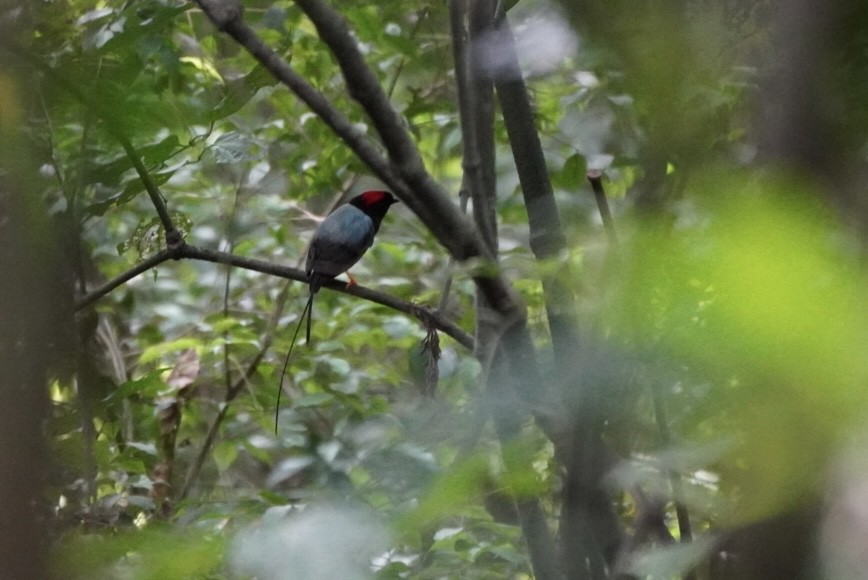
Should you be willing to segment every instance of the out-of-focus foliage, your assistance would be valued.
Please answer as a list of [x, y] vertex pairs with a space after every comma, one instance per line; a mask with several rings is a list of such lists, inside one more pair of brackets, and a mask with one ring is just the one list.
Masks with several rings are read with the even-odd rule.
[[[672, 498], [689, 509], [698, 535], [780, 514], [822, 498], [834, 460], [864, 427], [866, 369], [863, 246], [842, 223], [832, 188], [788, 168], [776, 172], [760, 166], [752, 121], [764, 67], [770, 59], [772, 11], [766, 2], [605, 3], [520, 1], [510, 11], [567, 240], [570, 283], [579, 297], [583, 333], [601, 354], [588, 362], [607, 413], [606, 438], [612, 449], [613, 502], [628, 530], [636, 524], [641, 495], [663, 502], [667, 531], [679, 535]], [[182, 260], [163, 264], [80, 312], [77, 368], [51, 384], [53, 412], [46, 427], [56, 461], [45, 503], [51, 508], [58, 576], [84, 578], [279, 577], [526, 578], [532, 572], [515, 513], [515, 498], [539, 497], [556, 525], [563, 483], [552, 445], [532, 424], [506, 453], [525, 469], [507, 468], [489, 426], [479, 361], [442, 334], [438, 390], [429, 398], [418, 356], [426, 330], [418, 321], [348, 296], [322, 291], [315, 306], [312, 345], [302, 345], [290, 362], [276, 434], [273, 429], [279, 374], [307, 288], [244, 270]], [[38, 188], [69, 240], [67, 262], [78, 284], [94, 288], [160, 248], [163, 236], [141, 180], [113, 134], [122, 133], [132, 142], [190, 243], [286, 264], [301, 265], [313, 227], [341, 197], [378, 184], [320, 120], [189, 3], [170, 0], [110, 1], [66, 0], [0, 6], [0, 18], [31, 32], [18, 41], [0, 39], [0, 49], [14, 53], [40, 86], [21, 113], [41, 170]], [[348, 20], [368, 61], [403, 116], [432, 175], [453, 192], [461, 185], [461, 142], [446, 2], [384, 0], [376, 2], [331, 2]], [[447, 256], [406, 208], [395, 207], [384, 223], [375, 246], [352, 272], [360, 282], [422, 305], [436, 307], [451, 271]], [[265, 41], [370, 136], [368, 121], [346, 92], [338, 67], [299, 9], [290, 2], [245, 1], [246, 18]], [[537, 264], [528, 248], [526, 215], [502, 122], [498, 121], [498, 218], [502, 267], [528, 305], [534, 335], [544, 352], [549, 347], [539, 272], [564, 264]], [[695, 545], [657, 550], [662, 540], [623, 565], [632, 572], [670, 578], [715, 550], [704, 539]], [[857, 144], [842, 159], [864, 171], [865, 75], [855, 74], [846, 94], [834, 94], [855, 126], [838, 141]], [[602, 168], [622, 244], [609, 247], [584, 173]], [[473, 285], [459, 266], [445, 312], [468, 330], [473, 324]], [[844, 69], [864, 71], [864, 8], [848, 24]]]
[[797, 505], [823, 488], [827, 459], [864, 421], [865, 396], [858, 387], [868, 379], [868, 368], [861, 354], [868, 321], [860, 304], [868, 287], [852, 241], [842, 235], [833, 213], [821, 203], [817, 191], [785, 177], [711, 170], [695, 178], [686, 188], [699, 192], [682, 209], [683, 226], [662, 236], [656, 228], [640, 227], [613, 276], [613, 299], [607, 310], [612, 329], [642, 353], [683, 366], [678, 389], [683, 395], [695, 390], [702, 392], [701, 405], [676, 417], [685, 436], [698, 440], [731, 437], [715, 463], [727, 485], [738, 485], [738, 500], [729, 504], [725, 522], [752, 521]]

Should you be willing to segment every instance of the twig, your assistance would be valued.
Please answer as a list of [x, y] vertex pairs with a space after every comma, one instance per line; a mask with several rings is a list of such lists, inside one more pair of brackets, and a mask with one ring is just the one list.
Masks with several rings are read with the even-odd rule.
[[596, 201], [601, 218], [603, 224], [613, 248], [618, 248], [619, 242], [617, 234], [608, 203], [602, 183], [602, 172], [598, 170], [591, 170], [587, 172], [587, 178], [591, 185]]
[[[222, 347], [224, 363], [224, 382], [227, 394], [232, 388], [230, 361], [230, 349], [229, 330], [228, 328], [223, 331], [224, 343]], [[231, 222], [236, 218], [241, 199], [241, 192], [247, 173], [245, 169], [239, 176], [237, 184], [235, 189], [232, 207], [226, 220], [226, 227], [231, 233]], [[233, 269], [227, 266], [225, 274], [223, 293], [223, 316], [229, 318], [229, 305], [232, 275]], [[230, 236], [228, 243], [227, 249], [229, 253], [233, 253], [235, 248], [234, 239]]]

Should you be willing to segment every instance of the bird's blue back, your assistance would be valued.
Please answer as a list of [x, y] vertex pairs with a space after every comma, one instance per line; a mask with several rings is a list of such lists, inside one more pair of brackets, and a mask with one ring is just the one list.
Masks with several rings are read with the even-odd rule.
[[316, 232], [314, 240], [321, 239], [338, 240], [342, 242], [367, 249], [372, 245], [375, 232], [373, 220], [367, 214], [352, 205], [343, 205], [327, 217], [322, 223]]

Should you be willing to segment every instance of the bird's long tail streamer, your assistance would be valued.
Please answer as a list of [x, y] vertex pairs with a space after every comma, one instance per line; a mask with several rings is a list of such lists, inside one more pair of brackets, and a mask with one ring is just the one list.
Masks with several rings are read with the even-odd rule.
[[[307, 309], [306, 341], [306, 345], [310, 345], [311, 339], [312, 315], [312, 307]], [[308, 302], [309, 306], [312, 305], [313, 296], [314, 296], [316, 292], [312, 286], [311, 291], [310, 298]]]
[[296, 328], [292, 338], [290, 347], [285, 359], [279, 379], [277, 400], [275, 414], [275, 433], [277, 435], [281, 395], [282, 393], [282, 384], [294, 346], [302, 324], [307, 314], [307, 326], [306, 339], [308, 344], [310, 341], [311, 318], [313, 298], [315, 294], [311, 292]]

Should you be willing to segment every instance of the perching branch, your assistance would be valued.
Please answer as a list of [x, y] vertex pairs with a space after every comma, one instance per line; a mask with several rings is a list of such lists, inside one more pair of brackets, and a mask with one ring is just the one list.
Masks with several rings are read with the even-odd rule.
[[[329, 46], [341, 66], [350, 92], [365, 109], [393, 158], [386, 160], [368, 140], [325, 97], [302, 78], [282, 59], [269, 48], [243, 20], [241, 3], [236, 0], [195, 0], [218, 29], [230, 35], [308, 105], [353, 151], [420, 219], [454, 258], [462, 261], [475, 258], [490, 259], [487, 248], [472, 223], [425, 170], [414, 144], [404, 128], [402, 119], [392, 108], [375, 75], [370, 71], [340, 14], [318, 1], [305, 0], [298, 3], [315, 25], [321, 37]], [[513, 326], [526, 320], [526, 309], [521, 299], [502, 275], [488, 268], [474, 276], [474, 280], [501, 319], [503, 326]]]
[[[170, 259], [191, 259], [235, 266], [304, 283], [309, 282], [306, 273], [302, 270], [252, 258], [247, 258], [215, 250], [199, 248], [185, 243], [172, 252], [163, 250], [80, 299], [76, 304], [76, 309], [81, 309], [94, 302], [122, 284], [157, 265]], [[459, 327], [439, 313], [425, 307], [404, 301], [385, 293], [357, 285], [347, 288], [345, 283], [338, 280], [328, 280], [323, 283], [322, 287], [361, 298], [397, 310], [415, 318], [430, 326], [443, 332], [468, 349], [473, 349], [473, 338]]]
[[[358, 285], [347, 287], [345, 282], [334, 279], [322, 282], [322, 287], [364, 299], [397, 310], [427, 323], [448, 335], [467, 348], [472, 349], [473, 342], [471, 337], [456, 325], [441, 315], [425, 307], [407, 302], [388, 294]], [[260, 260], [245, 258], [222, 252], [185, 245], [179, 257], [232, 265], [301, 282], [307, 284], [308, 280], [306, 273], [299, 269], [281, 266]]]

